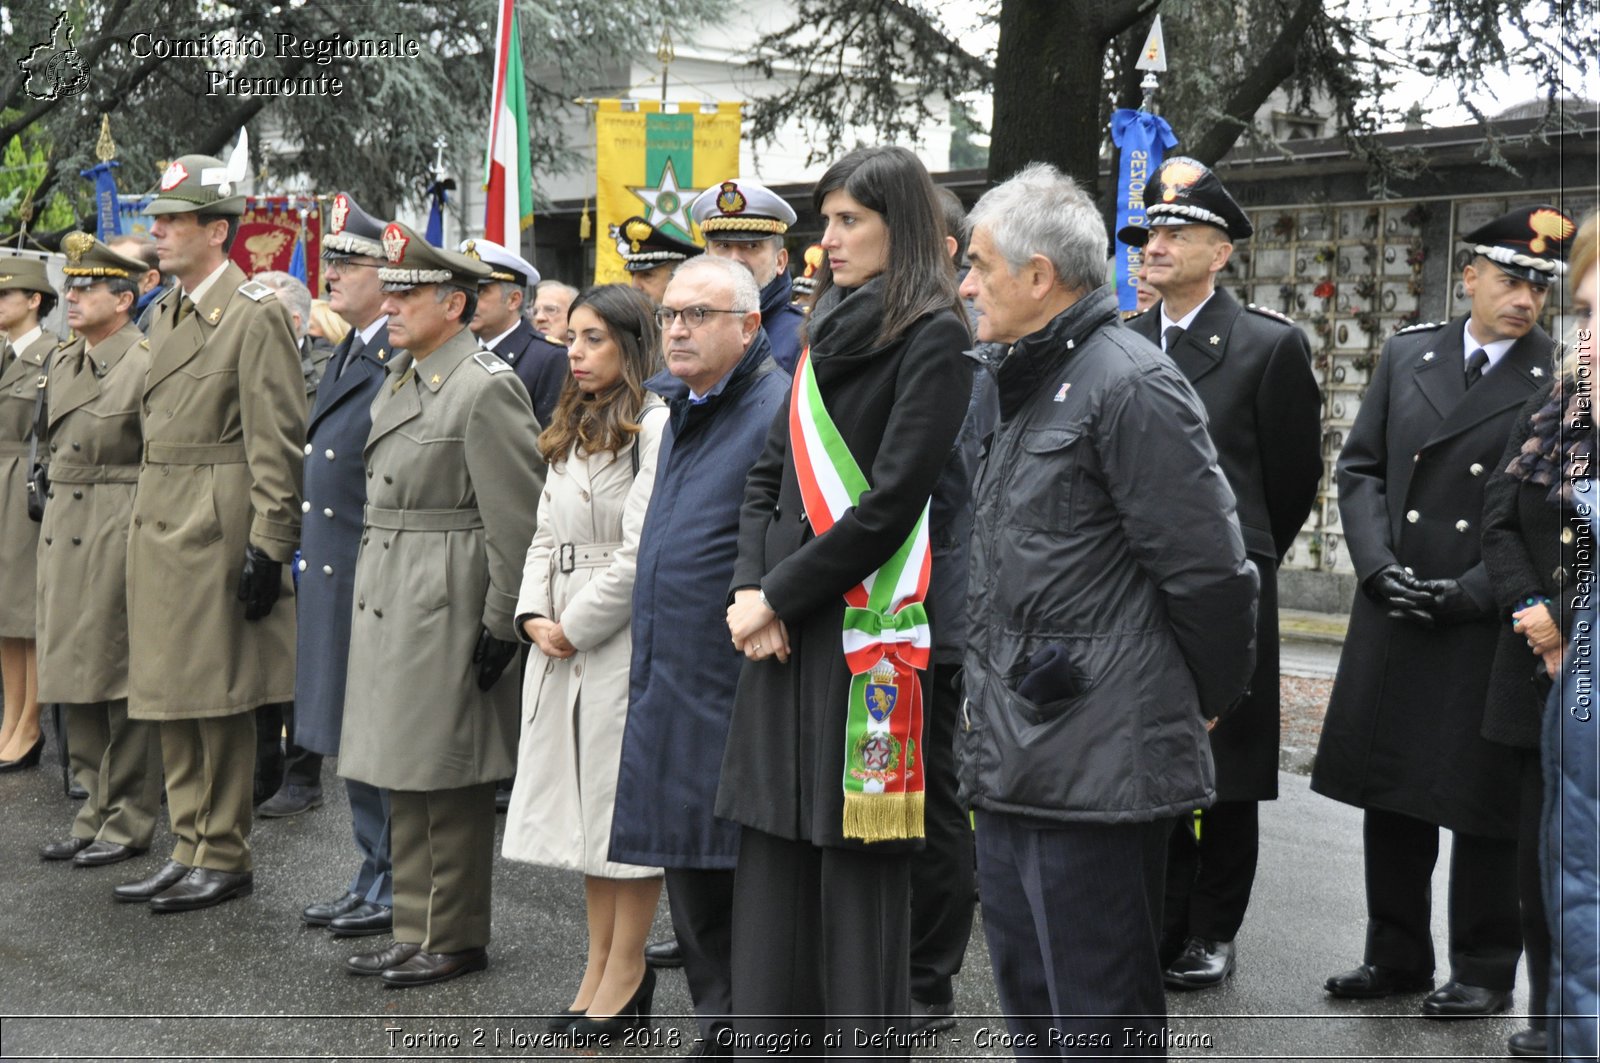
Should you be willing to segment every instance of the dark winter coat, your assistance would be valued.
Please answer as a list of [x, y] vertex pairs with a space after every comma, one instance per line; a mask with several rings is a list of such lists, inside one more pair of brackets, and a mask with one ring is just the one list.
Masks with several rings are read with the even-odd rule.
[[787, 374], [792, 376], [802, 347], [800, 334], [807, 316], [799, 306], [793, 304], [792, 278], [786, 273], [780, 272], [761, 291], [760, 305], [763, 329], [767, 334], [773, 360]]
[[968, 628], [966, 589], [973, 516], [973, 488], [982, 443], [993, 431], [999, 415], [993, 377], [980, 358], [974, 357], [972, 388], [968, 408], [954, 447], [934, 488], [929, 514], [931, 570], [927, 604], [932, 621], [933, 659], [937, 664], [960, 667], [965, 653]]
[[1482, 738], [1483, 714], [1500, 622], [1481, 547], [1485, 483], [1504, 450], [1519, 408], [1550, 377], [1552, 340], [1536, 327], [1469, 391], [1466, 386], [1461, 317], [1450, 322], [1404, 329], [1387, 341], [1336, 467], [1342, 528], [1360, 582], [1390, 563], [1405, 566], [1420, 578], [1456, 578], [1478, 608], [1478, 617], [1430, 628], [1387, 617], [1387, 611], [1358, 590], [1311, 778], [1313, 790], [1350, 805], [1402, 813], [1449, 829], [1506, 839], [1516, 835], [1518, 753]]
[[[843, 594], [889, 559], [910, 534], [951, 451], [971, 394], [971, 365], [962, 352], [969, 345], [965, 326], [953, 310], [927, 315], [890, 344], [837, 352], [824, 343], [821, 317], [811, 324], [812, 357], [824, 403], [871, 488], [824, 536], [814, 536], [801, 499], [785, 410], [773, 422], [763, 451], [750, 474], [741, 515], [738, 560], [730, 589], [759, 586], [789, 633], [793, 652], [787, 664], [771, 659], [745, 664], [739, 681], [716, 806], [717, 815], [776, 836], [829, 847], [860, 847], [863, 843], [843, 839], [843, 778], [849, 673], [842, 649]], [[872, 852], [918, 847], [921, 842], [876, 842]], [[861, 288], [844, 301], [870, 293]]]
[[787, 394], [789, 379], [773, 362], [766, 333], [759, 330], [737, 366], [700, 404], [690, 403], [688, 387], [668, 372], [657, 373], [646, 386], [667, 400], [670, 416], [657, 459], [657, 478], [640, 540], [633, 604], [633, 642], [629, 702], [613, 815], [610, 856], [613, 861], [674, 868], [732, 869], [738, 852], [738, 827], [712, 815], [742, 655], [731, 647], [726, 620], [727, 592], [738, 551], [739, 518], [747, 475]]
[[569, 375], [569, 365], [566, 348], [553, 343], [537, 333], [525, 319], [519, 319], [513, 330], [492, 351], [512, 367], [528, 392], [540, 428], [547, 426]]
[[[1261, 584], [1256, 636], [1256, 666], [1247, 698], [1210, 732], [1215, 765], [1217, 800], [1270, 800], [1277, 796], [1280, 737], [1280, 697], [1277, 568], [1310, 512], [1322, 474], [1320, 395], [1304, 333], [1276, 312], [1239, 304], [1225, 289], [1216, 290], [1168, 354], [1192, 385], [1204, 405], [1219, 464], [1235, 494], [1247, 556], [1256, 564]], [[1159, 346], [1161, 321], [1159, 305], [1129, 322], [1131, 328]]]
[[1158, 820], [1212, 802], [1214, 777], [1204, 722], [1223, 713], [1243, 694], [1251, 672], [1257, 577], [1246, 555], [1230, 489], [1218, 465], [1199, 399], [1169, 358], [1118, 321], [1114, 295], [1104, 287], [1079, 300], [1044, 328], [1013, 345], [997, 374], [1001, 420], [979, 470], [969, 578], [970, 635], [965, 670], [966, 703], [958, 743], [962, 792], [976, 808], [1061, 821], [1124, 823]]

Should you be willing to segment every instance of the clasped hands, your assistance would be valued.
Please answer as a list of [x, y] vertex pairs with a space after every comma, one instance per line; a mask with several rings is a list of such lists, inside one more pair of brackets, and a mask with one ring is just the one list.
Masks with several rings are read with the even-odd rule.
[[1363, 585], [1365, 592], [1379, 605], [1386, 608], [1389, 619], [1404, 620], [1430, 628], [1442, 623], [1471, 619], [1480, 613], [1478, 606], [1456, 579], [1419, 579], [1397, 564], [1391, 564], [1371, 574]]
[[1531, 652], [1542, 659], [1547, 674], [1554, 679], [1560, 671], [1563, 647], [1563, 641], [1559, 628], [1546, 605], [1541, 602], [1513, 612], [1513, 629], [1523, 636]]
[[773, 657], [786, 664], [791, 653], [786, 626], [767, 605], [762, 603], [760, 590], [756, 588], [743, 588], [735, 592], [733, 602], [729, 607], [726, 615], [734, 649], [745, 654], [748, 660], [759, 661]]
[[524, 622], [524, 631], [544, 655], [557, 659], [566, 659], [574, 656], [577, 651], [567, 638], [560, 623], [543, 617], [533, 617]]

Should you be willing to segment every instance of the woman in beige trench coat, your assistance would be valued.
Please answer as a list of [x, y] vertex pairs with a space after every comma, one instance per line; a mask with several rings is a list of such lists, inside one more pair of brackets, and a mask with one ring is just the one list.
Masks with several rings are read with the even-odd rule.
[[552, 1019], [552, 1030], [571, 1026], [576, 1034], [614, 1032], [648, 1023], [652, 985], [642, 950], [659, 898], [661, 870], [609, 862], [609, 838], [629, 686], [631, 605], [638, 538], [655, 476], [656, 454], [668, 411], [642, 384], [660, 366], [660, 337], [648, 299], [628, 288], [611, 285], [592, 288], [574, 301], [569, 318], [569, 359], [572, 375], [539, 442], [550, 468], [539, 506], [538, 527], [527, 555], [517, 613], [519, 634], [537, 647], [527, 663], [521, 748], [502, 850], [508, 858], [584, 872], [589, 936], [588, 966], [569, 1009]]

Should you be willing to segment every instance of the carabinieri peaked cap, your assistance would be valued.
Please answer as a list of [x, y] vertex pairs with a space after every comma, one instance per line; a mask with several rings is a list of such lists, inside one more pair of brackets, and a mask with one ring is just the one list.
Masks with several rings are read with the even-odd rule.
[[322, 259], [332, 261], [358, 256], [385, 258], [382, 240], [385, 223], [366, 212], [348, 192], [340, 192], [335, 195], [327, 213], [328, 229], [322, 240]]
[[1193, 158], [1177, 156], [1164, 161], [1145, 189], [1145, 225], [1127, 225], [1117, 232], [1118, 239], [1131, 246], [1142, 247], [1148, 240], [1148, 229], [1152, 227], [1191, 224], [1208, 224], [1222, 230], [1232, 241], [1243, 240], [1253, 235], [1253, 226], [1245, 212], [1228, 192], [1219, 178], [1206, 166]]
[[1568, 271], [1566, 261], [1576, 226], [1572, 220], [1551, 205], [1539, 204], [1515, 209], [1466, 234], [1462, 239], [1474, 254], [1486, 257], [1507, 274], [1536, 283], [1550, 284]]
[[30, 291], [53, 296], [57, 293], [50, 283], [45, 260], [22, 256], [0, 255], [0, 292], [13, 290]]
[[703, 253], [703, 248], [693, 243], [679, 239], [655, 227], [642, 217], [633, 216], [613, 228], [611, 233], [628, 272], [642, 272], [662, 265], [680, 262]]
[[186, 155], [169, 164], [161, 177], [154, 199], [143, 208], [145, 214], [154, 215], [196, 212], [219, 215], [242, 216], [246, 206], [246, 197], [243, 193], [235, 194], [234, 183], [227, 178], [225, 163], [215, 157], [202, 155]]
[[786, 201], [759, 183], [748, 180], [727, 180], [700, 193], [690, 207], [691, 216], [707, 239], [754, 242], [785, 234], [797, 218], [796, 213]]
[[129, 278], [142, 277], [147, 268], [141, 260], [129, 258], [117, 253], [104, 243], [87, 233], [74, 231], [66, 234], [61, 241], [61, 248], [68, 262], [63, 269], [66, 288], [86, 288], [106, 278]]
[[379, 269], [378, 276], [384, 290], [394, 292], [431, 284], [445, 284], [473, 291], [490, 277], [491, 268], [478, 259], [432, 246], [412, 230], [397, 222], [390, 222], [383, 232], [382, 245], [389, 265]]
[[479, 260], [490, 267], [490, 276], [482, 283], [505, 282], [527, 287], [536, 286], [542, 278], [537, 269], [518, 254], [495, 242], [483, 239], [470, 239], [463, 242], [459, 250], [465, 256]]

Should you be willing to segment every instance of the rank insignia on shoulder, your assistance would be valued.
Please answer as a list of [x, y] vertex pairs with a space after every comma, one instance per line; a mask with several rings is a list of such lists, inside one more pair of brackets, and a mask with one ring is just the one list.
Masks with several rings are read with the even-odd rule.
[[1287, 324], [1294, 324], [1293, 320], [1282, 312], [1263, 306], [1251, 303], [1246, 305], [1247, 309], [1254, 312], [1277, 320]]
[[489, 373], [494, 374], [512, 371], [512, 367], [491, 352], [485, 351], [479, 351], [473, 355], [473, 360]]
[[1431, 330], [1435, 330], [1444, 326], [1447, 322], [1441, 321], [1439, 322], [1428, 322], [1411, 325], [1396, 331], [1394, 335], [1404, 335], [1412, 333]]
[[138, 346], [148, 350], [150, 346], [148, 339], [140, 339]]
[[261, 302], [269, 296], [275, 294], [274, 289], [258, 281], [250, 280], [238, 287], [238, 292], [256, 302]]
[[208, 322], [214, 325], [217, 323], [222, 315], [222, 309], [218, 307], [212, 310], [207, 318]]

